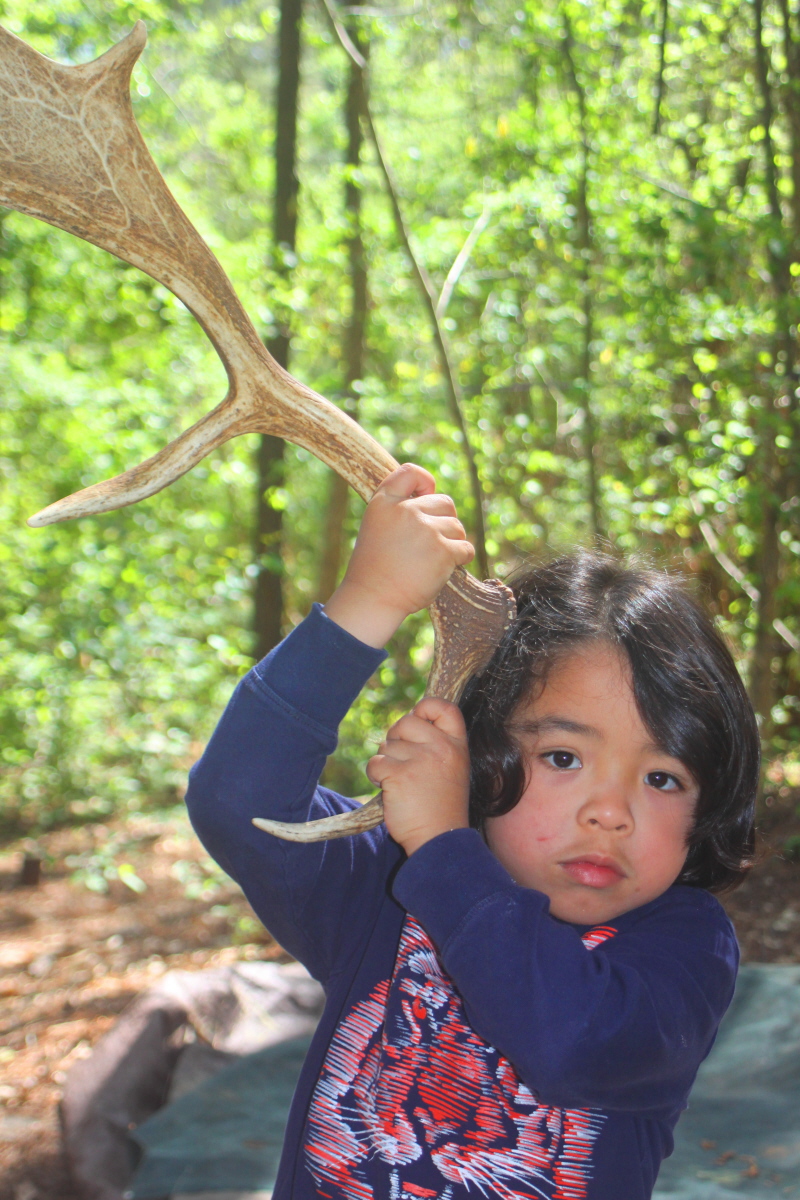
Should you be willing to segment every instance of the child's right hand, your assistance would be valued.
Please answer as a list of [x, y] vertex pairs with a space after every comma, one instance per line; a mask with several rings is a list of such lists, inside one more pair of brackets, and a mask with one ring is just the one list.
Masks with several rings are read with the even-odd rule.
[[435, 480], [427, 470], [413, 464], [403, 464], [382, 482], [367, 506], [352, 555], [342, 582], [324, 607], [329, 617], [361, 641], [382, 648], [407, 616], [429, 605], [449, 578], [456, 566], [468, 563], [475, 555], [449, 496], [435, 493]]

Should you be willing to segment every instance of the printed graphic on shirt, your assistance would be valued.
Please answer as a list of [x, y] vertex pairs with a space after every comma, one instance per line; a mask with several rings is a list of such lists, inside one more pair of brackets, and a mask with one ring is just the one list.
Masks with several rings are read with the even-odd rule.
[[[598, 1111], [562, 1109], [538, 1103], [506, 1058], [471, 1030], [460, 998], [425, 932], [413, 918], [406, 917], [392, 979], [381, 983], [341, 1021], [328, 1049], [310, 1107], [306, 1133], [306, 1159], [320, 1195], [331, 1200], [455, 1200], [466, 1189], [479, 1200], [584, 1200], [592, 1174], [592, 1151], [605, 1118]], [[618, 931], [606, 925], [587, 932], [582, 941], [591, 950]]]
[[585, 947], [591, 950], [617, 933], [616, 927], [608, 926], [599, 926], [585, 933], [581, 939]]

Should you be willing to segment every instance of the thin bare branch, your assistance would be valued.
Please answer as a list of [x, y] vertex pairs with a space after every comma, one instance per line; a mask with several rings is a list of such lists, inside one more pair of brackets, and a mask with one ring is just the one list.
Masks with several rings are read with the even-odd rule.
[[776, 618], [773, 622], [773, 627], [789, 646], [797, 652], [800, 652], [800, 641], [788, 628], [783, 621]]
[[346, 28], [339, 18], [331, 0], [322, 0], [327, 15], [339, 42], [353, 63], [360, 71], [365, 72], [367, 65], [366, 60], [359, 51], [350, 37]]
[[332, 0], [322, 0], [323, 7], [336, 37], [348, 57], [362, 73], [362, 116], [372, 142], [392, 210], [396, 231], [406, 253], [428, 314], [444, 380], [451, 417], [460, 434], [467, 466], [473, 503], [473, 531], [478, 572], [486, 579], [490, 572], [486, 541], [484, 511], [484, 495], [478, 472], [474, 449], [464, 415], [461, 387], [451, 361], [449, 345], [437, 313], [437, 298], [430, 276], [414, 251], [400, 205], [398, 192], [375, 126], [370, 107], [366, 64], [349, 37], [342, 37], [346, 32], [338, 17]]
[[751, 584], [744, 573], [722, 550], [715, 532], [709, 522], [703, 519], [699, 523], [699, 528], [708, 547], [714, 557], [727, 573], [755, 604], [760, 600], [760, 593], [755, 586]]
[[[368, 319], [368, 270], [363, 237], [362, 192], [358, 176], [362, 158], [364, 134], [361, 112], [362, 106], [360, 96], [364, 75], [352, 59], [348, 65], [348, 79], [343, 114], [347, 134], [346, 169], [344, 184], [344, 209], [347, 221], [346, 239], [351, 306], [342, 341], [342, 358], [344, 369], [344, 407], [355, 420], [358, 416], [359, 396], [355, 385], [363, 378]], [[328, 493], [319, 567], [317, 598], [324, 604], [333, 592], [338, 581], [345, 544], [345, 526], [349, 505], [349, 487], [339, 474], [330, 472]], [[360, 37], [354, 22], [348, 32], [365, 60], [369, 53], [369, 43]]]
[[481, 235], [487, 227], [491, 218], [491, 211], [487, 206], [476, 220], [461, 249], [456, 257], [446, 278], [436, 305], [436, 316], [440, 319], [444, 316], [450, 300], [457, 284]]
[[[754, 604], [759, 604], [761, 597], [761, 593], [747, 578], [743, 571], [725, 554], [720, 545], [718, 537], [709, 522], [705, 520], [699, 520], [699, 529], [712, 555], [723, 569], [746, 594]], [[786, 625], [781, 619], [774, 619], [772, 623], [773, 628], [786, 643], [796, 652], [800, 652], [800, 640]], [[695, 505], [696, 510], [700, 505]]]
[[539, 364], [533, 363], [534, 369], [538, 375], [545, 390], [550, 396], [556, 407], [556, 437], [562, 438], [581, 427], [584, 417], [583, 409], [579, 407], [567, 421], [563, 420], [564, 411], [569, 405], [567, 398], [555, 382], [551, 380]]
[[730, 216], [747, 224], [752, 224], [748, 219], [726, 210], [721, 210], [717, 207], [703, 203], [694, 198], [686, 189], [671, 181], [661, 180], [645, 172], [623, 168], [627, 174], [646, 182], [670, 195], [683, 200], [702, 210], [711, 213], [722, 213], [726, 216]]

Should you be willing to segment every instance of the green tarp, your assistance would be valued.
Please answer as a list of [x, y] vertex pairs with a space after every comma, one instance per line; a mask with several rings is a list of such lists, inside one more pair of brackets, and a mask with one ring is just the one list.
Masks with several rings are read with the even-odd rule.
[[277, 1044], [242, 1058], [178, 1100], [164, 1108], [140, 1127], [135, 1136], [146, 1152], [131, 1193], [135, 1200], [159, 1200], [174, 1193], [271, 1189], [275, 1179], [291, 1095], [311, 1038], [305, 1037]]
[[721, 1027], [714, 1049], [700, 1071], [689, 1105], [678, 1124], [675, 1154], [663, 1164], [655, 1194], [658, 1200], [746, 1200], [771, 1196], [800, 1197], [800, 966], [750, 965], [741, 970], [733, 1003]]
[[[675, 1154], [664, 1163], [654, 1196], [660, 1200], [749, 1200], [787, 1196], [800, 1198], [800, 966], [751, 966], [741, 970], [734, 1001], [725, 1019], [712, 1054], [702, 1068], [688, 1109], [678, 1124]], [[308, 1041], [302, 1038], [276, 1045], [241, 1059], [161, 1111], [140, 1127], [135, 1135], [146, 1153], [132, 1192], [134, 1200], [155, 1200], [175, 1193], [246, 1192], [272, 1188], [288, 1106]]]

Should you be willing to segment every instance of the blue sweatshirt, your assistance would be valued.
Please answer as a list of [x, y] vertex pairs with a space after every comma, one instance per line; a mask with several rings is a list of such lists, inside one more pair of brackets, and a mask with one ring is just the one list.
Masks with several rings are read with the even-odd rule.
[[704, 890], [676, 885], [651, 902], [598, 927], [570, 925], [551, 916], [546, 895], [516, 884], [475, 830], [454, 830], [431, 840], [408, 859], [382, 826], [364, 835], [305, 845], [275, 839], [251, 825], [253, 815], [300, 822], [353, 808], [356, 803], [317, 785], [340, 721], [384, 655], [353, 638], [315, 607], [310, 616], [239, 684], [200, 762], [193, 768], [187, 800], [193, 825], [210, 854], [238, 882], [269, 931], [322, 983], [328, 1000], [295, 1092], [273, 1200], [571, 1200], [645, 1200], [651, 1195], [661, 1160], [672, 1152], [674, 1126], [733, 994], [739, 947], [720, 902]]

